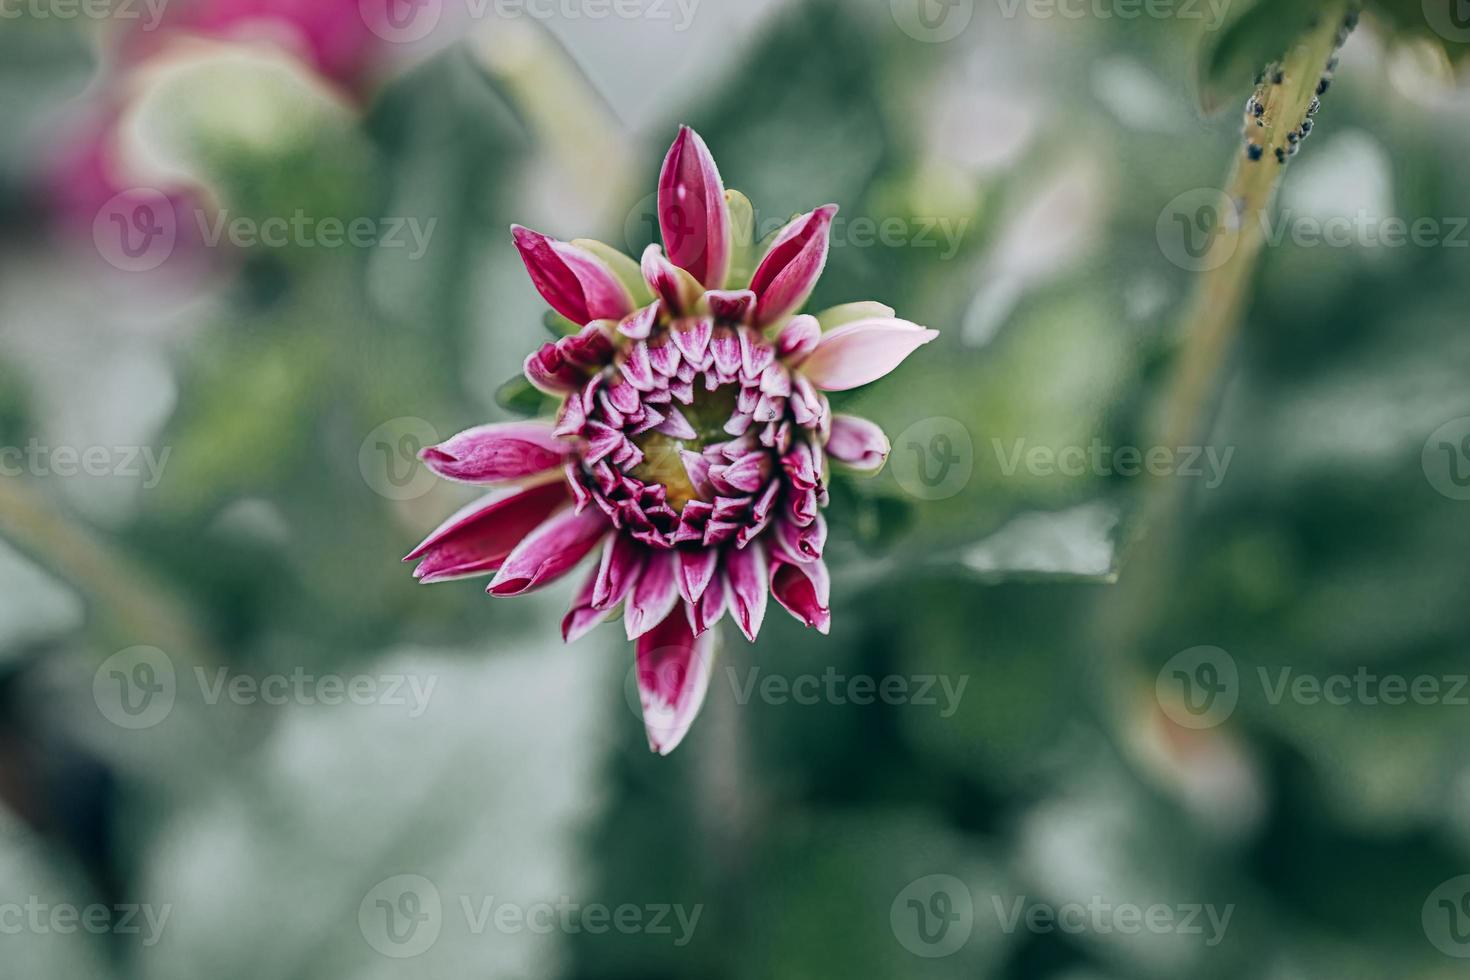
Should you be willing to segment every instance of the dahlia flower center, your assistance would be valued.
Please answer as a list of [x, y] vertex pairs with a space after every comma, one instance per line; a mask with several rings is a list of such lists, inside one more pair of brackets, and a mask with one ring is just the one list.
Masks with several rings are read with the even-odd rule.
[[726, 442], [732, 437], [723, 428], [735, 412], [739, 385], [727, 384], [710, 391], [697, 386], [691, 404], [681, 407], [681, 411], [697, 434], [694, 439], [678, 438], [651, 430], [632, 437], [632, 441], [644, 455], [644, 461], [630, 471], [631, 475], [647, 484], [659, 484], [665, 488], [667, 503], [677, 512], [682, 513], [685, 504], [692, 500], [703, 499], [690, 480], [681, 453], [687, 451], [698, 453], [711, 444]]

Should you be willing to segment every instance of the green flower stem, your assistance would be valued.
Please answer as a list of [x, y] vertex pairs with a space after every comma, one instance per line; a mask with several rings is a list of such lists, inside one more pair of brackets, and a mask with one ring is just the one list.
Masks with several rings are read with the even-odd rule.
[[166, 591], [146, 573], [75, 521], [69, 519], [27, 484], [14, 478], [0, 480], [0, 535], [82, 592], [94, 614], [90, 624], [103, 644], [120, 649], [135, 645], [156, 646], [175, 658], [206, 664], [220, 661], [211, 646], [181, 606], [170, 600]]
[[[1324, 70], [1336, 50], [1349, 2], [1326, 3], [1318, 22], [1294, 44], [1279, 65], [1280, 84], [1268, 77], [1256, 94], [1263, 107], [1259, 122], [1247, 122], [1247, 138], [1263, 149], [1256, 160], [1241, 147], [1224, 193], [1235, 209], [1212, 244], [1186, 316], [1176, 369], [1152, 420], [1150, 444], [1166, 446], [1193, 445], [1206, 434], [1246, 310], [1265, 239], [1266, 220], [1294, 145], [1289, 138], [1307, 117]], [[1177, 571], [1176, 527], [1185, 501], [1183, 481], [1164, 475], [1147, 477], [1135, 526], [1137, 537], [1126, 544], [1119, 587], [1102, 599], [1097, 634], [1104, 647], [1097, 664], [1114, 731], [1136, 709], [1141, 693], [1151, 697], [1151, 678], [1139, 677], [1139, 649]]]

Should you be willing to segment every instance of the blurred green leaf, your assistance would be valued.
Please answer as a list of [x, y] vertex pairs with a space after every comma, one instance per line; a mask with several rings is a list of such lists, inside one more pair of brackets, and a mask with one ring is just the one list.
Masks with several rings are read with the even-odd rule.
[[1222, 27], [1206, 35], [1196, 58], [1196, 94], [1201, 107], [1207, 113], [1213, 113], [1234, 102], [1244, 103], [1254, 78], [1272, 62], [1282, 57], [1293, 43], [1320, 15], [1325, 0], [1240, 0], [1232, 5], [1230, 17]]
[[549, 401], [548, 396], [535, 387], [521, 374], [503, 383], [495, 394], [496, 404], [507, 411], [520, 416], [531, 417], [541, 414]]

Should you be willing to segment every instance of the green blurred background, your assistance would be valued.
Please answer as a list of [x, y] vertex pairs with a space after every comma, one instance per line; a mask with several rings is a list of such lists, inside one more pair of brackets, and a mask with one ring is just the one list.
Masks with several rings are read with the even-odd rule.
[[[1351, 37], [1306, 149], [1290, 164], [1240, 343], [1216, 378], [1221, 394], [1192, 475], [1185, 447], [1151, 447], [1149, 419], [1188, 325], [1199, 201], [1241, 154], [1238, 115], [1195, 110], [1195, 53], [1229, 4], [1061, 3], [996, 0], [565, 0], [535, 4], [384, 0], [160, 0], [102, 6], [25, 0], [0, 19], [0, 637], [0, 978], [964, 978], [1328, 980], [1465, 977], [1470, 940], [1470, 689], [1465, 689], [1470, 547], [1469, 102], [1432, 35], [1373, 18]], [[514, 220], [563, 238], [596, 237], [636, 254], [654, 237], [657, 167], [680, 122], [696, 126], [766, 229], [828, 200], [843, 207], [814, 308], [873, 297], [943, 334], [888, 379], [838, 402], [880, 422], [895, 444], [886, 472], [833, 491], [833, 634], [811, 634], [774, 610], [758, 646], [727, 638], [703, 714], [672, 758], [647, 752], [622, 631], [613, 625], [566, 649], [555, 630], [574, 580], [513, 603], [488, 599], [473, 581], [421, 589], [398, 559], [469, 495], [418, 470], [416, 447], [510, 412], [495, 396], [546, 332], [507, 230]], [[1113, 464], [1057, 472], [1045, 459], [1092, 446], [1163, 448], [1185, 510], [1161, 589], [1125, 592], [1142, 480]], [[1438, 694], [1395, 705], [1362, 693], [1357, 678], [1431, 678]], [[275, 243], [210, 239], [221, 215], [257, 230], [297, 215], [306, 230]], [[1433, 222], [1423, 241], [1392, 245], [1379, 235], [1387, 218]], [[1354, 679], [1335, 700], [1279, 681]], [[333, 244], [330, 221], [366, 229], [361, 241]], [[1352, 228], [1332, 245], [1291, 229]]]

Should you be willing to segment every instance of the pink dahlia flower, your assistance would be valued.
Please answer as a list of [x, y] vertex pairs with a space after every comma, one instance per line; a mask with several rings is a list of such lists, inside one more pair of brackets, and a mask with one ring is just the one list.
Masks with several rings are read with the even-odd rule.
[[597, 243], [565, 243], [517, 226], [513, 236], [536, 288], [551, 306], [581, 330], [534, 353], [524, 367], [531, 384], [562, 401], [555, 420], [486, 425], [423, 451], [425, 464], [445, 479], [502, 488], [455, 515], [408, 556], [424, 583], [494, 573], [488, 593], [511, 597], [545, 586], [599, 551], [562, 625], [566, 641], [578, 639], [622, 606], [627, 637], [636, 642], [637, 674], [650, 746], [665, 755], [678, 745], [700, 707], [711, 675], [713, 626], [727, 613], [750, 641], [757, 639], [770, 595], [799, 621], [826, 634], [830, 624], [828, 570], [823, 560], [828, 462], [874, 472], [886, 459], [889, 441], [871, 421], [832, 414], [824, 391], [842, 391], [877, 381], [937, 334], [872, 303], [840, 307], [819, 317], [799, 314], [825, 266], [834, 205], [798, 217], [773, 239], [749, 279], [731, 282], [735, 247], [729, 196], [703, 140], [685, 127], [667, 155], [659, 185], [660, 224], [668, 252], [653, 244], [638, 263]]

